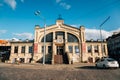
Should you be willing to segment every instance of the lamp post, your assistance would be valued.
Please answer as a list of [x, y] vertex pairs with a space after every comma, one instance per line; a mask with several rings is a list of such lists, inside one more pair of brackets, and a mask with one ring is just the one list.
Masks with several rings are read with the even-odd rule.
[[101, 44], [101, 48], [102, 56], [104, 56], [103, 53], [103, 46], [102, 41], [103, 43], [102, 36], [102, 26], [110, 19], [110, 15], [105, 21], [101, 23], [99, 27], [100, 27], [100, 34]]
[[44, 20], [44, 46], [43, 59], [43, 64], [45, 64], [45, 60], [46, 48], [46, 43], [45, 45], [46, 41], [46, 19], [44, 17], [40, 16], [40, 12], [39, 10], [34, 13], [36, 14], [34, 15], [39, 16]]

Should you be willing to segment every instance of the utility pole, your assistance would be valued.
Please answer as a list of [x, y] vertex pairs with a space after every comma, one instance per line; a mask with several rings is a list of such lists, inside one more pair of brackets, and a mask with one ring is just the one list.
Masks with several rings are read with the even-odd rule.
[[39, 10], [34, 13], [36, 14], [34, 15], [39, 16], [44, 20], [44, 47], [43, 60], [43, 66], [45, 64], [45, 60], [46, 50], [46, 19], [42, 16], [40, 16], [40, 12]]
[[110, 19], [110, 15], [108, 18], [107, 17], [105, 21], [101, 23], [99, 27], [100, 27], [100, 36], [101, 42], [101, 46], [102, 58], [104, 55], [103, 50], [103, 46], [102, 33], [102, 29], [101, 29], [104, 24]]

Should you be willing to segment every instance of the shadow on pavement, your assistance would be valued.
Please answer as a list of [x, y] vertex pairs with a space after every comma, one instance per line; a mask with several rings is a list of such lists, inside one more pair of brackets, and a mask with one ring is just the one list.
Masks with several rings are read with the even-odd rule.
[[98, 69], [94, 66], [83, 66], [81, 67], [74, 67], [77, 69]]
[[96, 70], [107, 70], [102, 68], [97, 68], [94, 66], [83, 66], [81, 67], [74, 67], [77, 69], [83, 69]]
[[74, 67], [77, 69], [83, 69], [96, 70], [114, 70], [118, 68], [97, 68], [94, 66], [83, 66], [81, 67]]

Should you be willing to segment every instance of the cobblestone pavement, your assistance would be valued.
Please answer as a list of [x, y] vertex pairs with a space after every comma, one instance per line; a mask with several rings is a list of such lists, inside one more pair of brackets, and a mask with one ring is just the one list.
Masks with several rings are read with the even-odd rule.
[[21, 65], [14, 64], [10, 64], [0, 63], [0, 80], [120, 80], [120, 69], [96, 69], [94, 65], [94, 64], [85, 63], [81, 63], [68, 65], [62, 64], [52, 65], [32, 64], [19, 64]]

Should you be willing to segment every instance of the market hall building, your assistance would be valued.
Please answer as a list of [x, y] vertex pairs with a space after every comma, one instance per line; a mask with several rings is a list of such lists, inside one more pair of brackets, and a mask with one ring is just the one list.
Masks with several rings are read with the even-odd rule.
[[[83, 26], [81, 26], [78, 28], [68, 25], [64, 24], [64, 20], [62, 18], [58, 18], [56, 21], [56, 24], [49, 26], [47, 26], [45, 32], [43, 28], [38, 25], [35, 26], [34, 42], [26, 42], [28, 44], [31, 46], [33, 46], [33, 52], [31, 53], [30, 54], [28, 50], [30, 50], [28, 46], [28, 45], [25, 44], [25, 42], [16, 42], [12, 42], [11, 49], [10, 61], [12, 62], [12, 60], [17, 58], [18, 57], [28, 61], [24, 61], [26, 64], [26, 62], [30, 62], [30, 59], [32, 59], [31, 63], [32, 62], [36, 63], [37, 62], [43, 62], [44, 44], [44, 31], [46, 35], [45, 34], [46, 39], [45, 44], [45, 61], [46, 63], [57, 64], [70, 64], [78, 62], [95, 62], [95, 60], [104, 56], [108, 56], [107, 48], [107, 44], [106, 41], [103, 41], [102, 44], [102, 50], [101, 47], [101, 41], [96, 41], [90, 40], [92, 41], [86, 41], [85, 34], [85, 27]], [[21, 49], [23, 49], [25, 53], [21, 53]], [[18, 51], [17, 51], [15, 50], [16, 45]], [[15, 51], [18, 53], [16, 55]], [[23, 48], [23, 47], [24, 45], [24, 49]]]
[[[104, 55], [102, 53], [101, 47], [101, 42], [99, 41], [86, 41], [85, 36], [85, 28], [84, 26], [80, 26], [80, 28], [73, 27], [69, 25], [64, 24], [64, 20], [62, 18], [58, 18], [56, 21], [56, 24], [49, 26], [46, 27], [46, 41], [45, 45], [46, 45], [45, 49], [46, 53], [45, 56], [46, 62], [51, 62], [52, 64], [57, 63], [68, 63], [70, 64], [76, 62], [95, 62], [95, 58], [96, 59], [103, 57], [101, 56], [107, 56], [107, 46], [106, 42], [103, 42], [102, 45], [103, 43], [104, 52], [103, 50]], [[33, 60], [38, 61], [42, 61], [43, 57], [44, 49], [44, 28], [39, 27], [41, 26], [36, 26], [35, 29], [34, 47], [34, 55]]]

